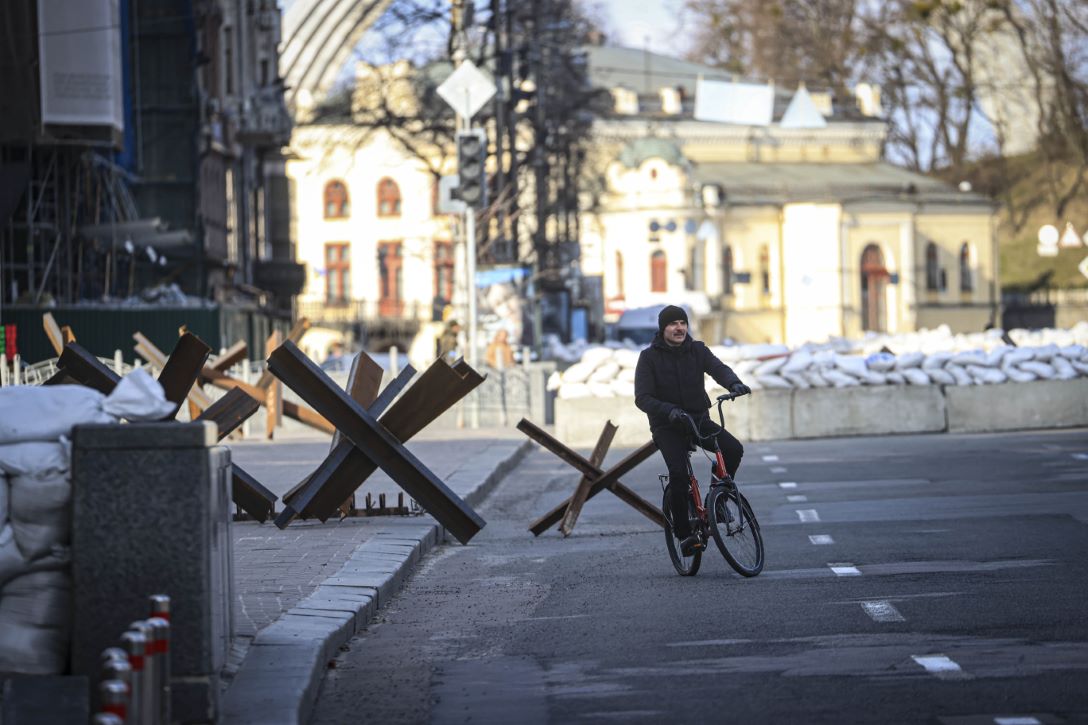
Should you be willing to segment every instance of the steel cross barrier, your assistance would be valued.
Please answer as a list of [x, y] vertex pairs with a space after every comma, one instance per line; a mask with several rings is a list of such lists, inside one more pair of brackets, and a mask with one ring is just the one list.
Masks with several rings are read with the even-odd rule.
[[[387, 429], [399, 442], [405, 443], [480, 384], [485, 379], [462, 360], [452, 364], [440, 359], [432, 363], [413, 385], [385, 412], [388, 405], [415, 372], [410, 365], [375, 398], [372, 393], [356, 394], [356, 377], [349, 377], [349, 394]], [[355, 509], [353, 498], [356, 490], [378, 467], [367, 455], [337, 433], [328, 457], [311, 476], [284, 497], [285, 507], [275, 522], [283, 529], [296, 516], [315, 516], [324, 521], [338, 509], [349, 512]], [[367, 357], [359, 366], [378, 368], [377, 364]], [[379, 501], [379, 509], [386, 509], [383, 494]], [[352, 376], [357, 376], [357, 367], [353, 362]], [[368, 496], [367, 512], [372, 511]], [[369, 389], [376, 391], [377, 383]]]
[[[665, 528], [665, 521], [661, 510], [621, 483], [619, 478], [628, 473], [653, 454], [657, 449], [656, 443], [650, 441], [628, 455], [611, 468], [605, 471], [596, 463], [583, 457], [525, 418], [516, 425], [519, 430], [583, 474], [575, 494], [546, 514], [530, 524], [529, 529], [536, 537], [569, 515], [569, 526], [563, 535], [568, 535], [572, 529], [584, 502], [606, 489], [658, 525]], [[603, 430], [594, 453], [600, 451], [601, 461], [615, 433], [615, 427], [609, 421]], [[581, 498], [580, 503], [575, 503], [577, 498]]]
[[[461, 543], [468, 543], [483, 527], [486, 522], [407, 449], [393, 432], [341, 389], [292, 342], [286, 342], [269, 356], [268, 369], [336, 427], [351, 444], [362, 453], [368, 462], [381, 469], [433, 516]], [[405, 418], [416, 420], [405, 412]]]
[[[169, 420], [175, 417], [196, 378], [196, 373], [211, 350], [193, 334], [187, 332], [164, 363], [159, 378], [167, 398], [175, 404], [172, 412], [160, 420]], [[120, 381], [120, 377], [77, 343], [69, 343], [58, 361], [58, 373], [43, 384], [49, 385], [72, 380], [108, 395]], [[204, 410], [195, 420], [216, 422], [219, 437], [220, 441], [260, 408], [259, 403], [241, 390], [230, 392]], [[232, 498], [235, 504], [258, 521], [266, 521], [274, 511], [275, 495], [237, 465], [232, 463]]]

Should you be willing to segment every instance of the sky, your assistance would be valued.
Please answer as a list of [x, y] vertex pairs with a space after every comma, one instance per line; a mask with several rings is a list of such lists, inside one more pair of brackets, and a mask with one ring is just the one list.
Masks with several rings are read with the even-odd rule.
[[610, 28], [613, 32], [610, 43], [629, 47], [642, 48], [648, 44], [650, 50], [667, 55], [681, 55], [684, 49], [682, 43], [674, 42], [679, 28], [679, 12], [680, 0], [598, 0], [601, 7], [607, 12]]

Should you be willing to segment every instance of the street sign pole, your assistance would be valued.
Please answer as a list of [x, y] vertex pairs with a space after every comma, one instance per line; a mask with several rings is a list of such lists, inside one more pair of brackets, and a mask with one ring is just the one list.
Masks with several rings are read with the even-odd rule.
[[[476, 267], [477, 258], [476, 211], [472, 205], [466, 203], [464, 213], [464, 227], [466, 239], [466, 265], [468, 308], [467, 341], [467, 363], [475, 370], [477, 366], [477, 306]], [[475, 390], [470, 397], [470, 426], [474, 429], [479, 428], [479, 393]], [[461, 126], [466, 130], [471, 130], [471, 119], [465, 116]]]

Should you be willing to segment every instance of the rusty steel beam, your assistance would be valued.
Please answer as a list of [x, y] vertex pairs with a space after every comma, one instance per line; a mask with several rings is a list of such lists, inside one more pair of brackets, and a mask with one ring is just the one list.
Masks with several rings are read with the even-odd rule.
[[[560, 531], [564, 537], [569, 536], [575, 525], [581, 510], [586, 500], [594, 479], [584, 472], [564, 514], [560, 527]], [[590, 464], [599, 468], [603, 463], [604, 459], [618, 429], [609, 419], [604, 426], [589, 460]]]
[[237, 363], [246, 359], [248, 351], [246, 341], [238, 341], [224, 352], [207, 366], [217, 371], [224, 372]]
[[[412, 367], [408, 366], [394, 382], [390, 384], [371, 408], [372, 413], [402, 443], [443, 413], [454, 402], [479, 384], [482, 378], [466, 365], [458, 369], [441, 360], [434, 362], [405, 394], [397, 400], [387, 414], [381, 415], [389, 401], [386, 395], [395, 384], [403, 387], [411, 376], [404, 373]], [[340, 450], [337, 454], [344, 461], [336, 467], [322, 471], [320, 477], [316, 472], [304, 482], [307, 492], [298, 500], [291, 500], [292, 513], [288, 513], [286, 505], [275, 523], [283, 529], [295, 515], [314, 516], [325, 522], [378, 467], [361, 451], [355, 450], [347, 454]], [[426, 401], [429, 395], [432, 399], [431, 407], [420, 407], [420, 401]], [[410, 415], [397, 415], [406, 410]], [[395, 397], [397, 389], [388, 398]]]
[[[286, 340], [293, 343], [297, 346], [306, 332], [311, 326], [310, 322], [307, 318], [303, 317], [298, 319], [286, 335]], [[262, 373], [256, 384], [260, 388], [266, 388], [272, 383], [273, 377], [272, 373], [266, 368]], [[266, 344], [266, 358], [280, 344], [279, 339], [279, 333], [275, 332], [276, 337], [275, 341], [270, 337]]]
[[194, 420], [215, 422], [218, 429], [217, 440], [222, 440], [251, 416], [260, 408], [260, 403], [240, 389], [233, 389], [206, 409]]
[[249, 474], [235, 464], [232, 464], [232, 500], [247, 513], [255, 519], [263, 523], [274, 513], [274, 505], [277, 497]]
[[323, 371], [303, 354], [294, 343], [288, 341], [275, 350], [269, 358], [269, 369], [316, 410], [320, 412], [343, 433], [345, 437], [385, 472], [430, 513], [461, 543], [468, 543], [487, 523], [469, 506], [456, 495], [388, 430], [344, 391], [337, 388]]
[[46, 384], [57, 384], [52, 381], [62, 373], [82, 384], [96, 390], [108, 396], [120, 380], [120, 376], [104, 364], [88, 351], [77, 343], [68, 343], [57, 362], [58, 374], [49, 379]]
[[191, 390], [203, 365], [210, 353], [210, 347], [191, 333], [186, 333], [178, 341], [159, 374], [158, 381], [162, 386], [167, 400], [174, 404], [174, 409], [168, 418], [175, 416]]
[[[664, 529], [665, 523], [661, 511], [620, 482], [619, 478], [632, 470], [653, 454], [657, 449], [656, 444], [650, 441], [631, 453], [606, 472], [602, 470], [526, 419], [522, 419], [516, 427], [543, 447], [567, 462], [582, 473], [593, 477], [593, 483], [587, 494], [587, 500], [592, 498], [606, 488]], [[572, 499], [568, 498], [554, 509], [530, 524], [529, 530], [537, 536], [561, 521]]]

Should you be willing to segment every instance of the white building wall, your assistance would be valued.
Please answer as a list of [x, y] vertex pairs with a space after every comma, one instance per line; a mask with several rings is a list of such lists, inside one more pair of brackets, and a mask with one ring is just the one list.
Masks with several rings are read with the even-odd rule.
[[788, 204], [783, 209], [782, 242], [783, 254], [788, 263], [781, 266], [784, 278], [782, 284], [784, 295], [786, 345], [798, 345], [808, 341], [825, 339], [830, 335], [841, 335], [841, 321], [843, 272], [841, 259], [842, 251], [840, 235], [841, 207], [837, 204]]

